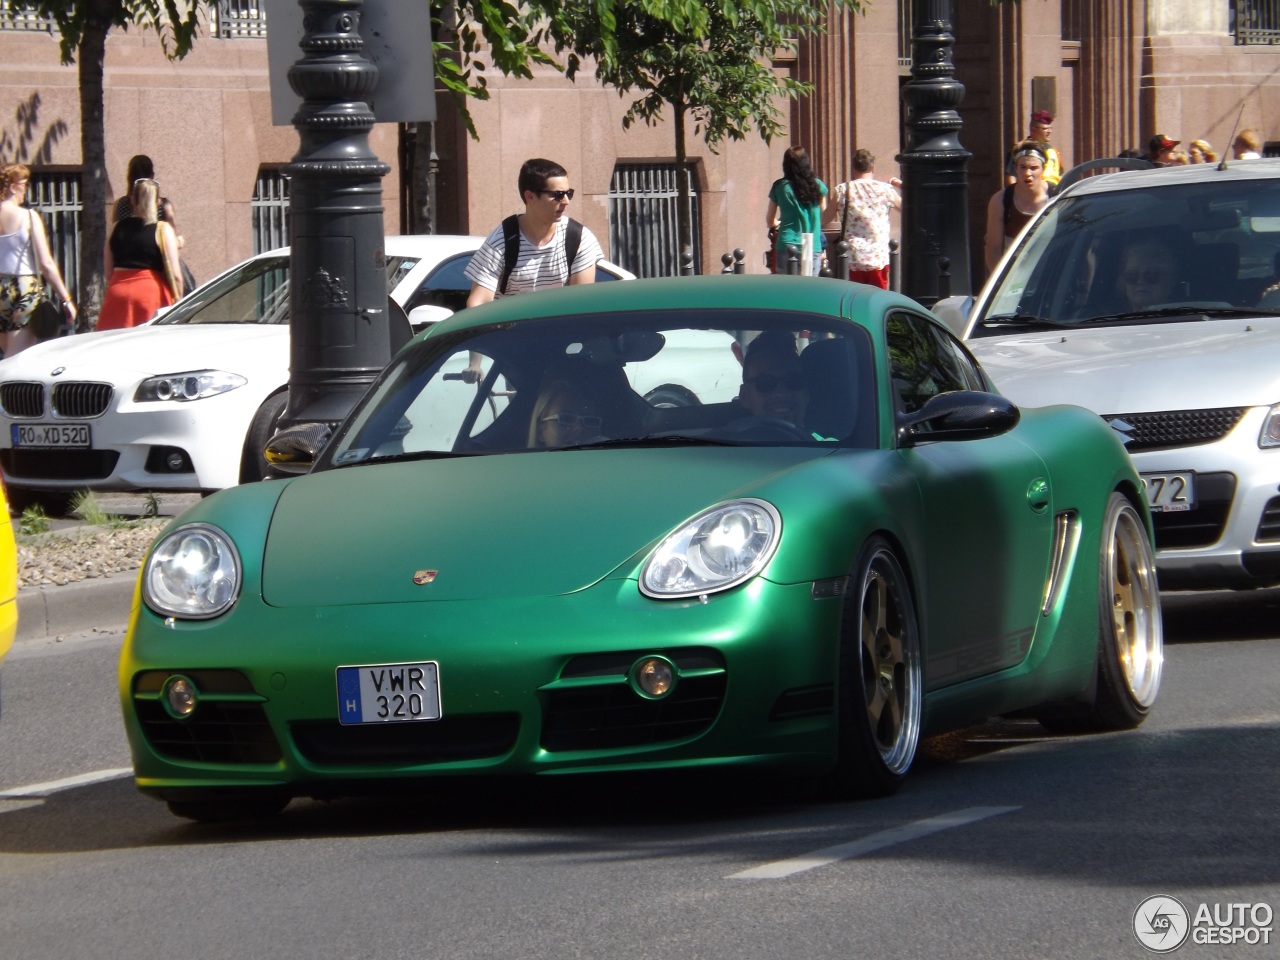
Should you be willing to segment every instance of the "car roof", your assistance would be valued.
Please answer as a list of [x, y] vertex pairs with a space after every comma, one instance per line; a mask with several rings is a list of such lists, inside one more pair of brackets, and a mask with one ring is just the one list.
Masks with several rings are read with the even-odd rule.
[[[462, 235], [420, 234], [418, 235], [388, 235], [384, 237], [385, 252], [391, 256], [443, 257], [459, 252], [473, 251], [483, 243], [484, 237]], [[259, 253], [258, 258], [289, 256], [291, 247], [286, 246]]]
[[892, 307], [903, 307], [925, 316], [930, 316], [920, 304], [902, 295], [863, 284], [823, 278], [764, 275], [714, 275], [706, 276], [639, 279], [623, 284], [610, 283], [572, 286], [538, 291], [536, 295], [505, 297], [455, 314], [433, 327], [433, 331], [459, 330], [486, 324], [541, 317], [672, 309], [740, 309], [746, 311], [765, 309], [790, 312], [808, 312], [862, 322], [866, 318], [878, 318]]
[[1228, 160], [1224, 169], [1217, 163], [1193, 164], [1100, 174], [1083, 178], [1061, 194], [1062, 197], [1185, 184], [1205, 183], [1220, 180], [1224, 182], [1257, 179], [1280, 179], [1280, 159]]

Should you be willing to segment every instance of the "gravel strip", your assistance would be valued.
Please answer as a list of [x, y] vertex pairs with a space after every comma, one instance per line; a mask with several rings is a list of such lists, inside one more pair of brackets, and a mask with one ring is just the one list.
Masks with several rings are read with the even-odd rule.
[[82, 526], [35, 535], [17, 536], [19, 586], [63, 585], [77, 581], [135, 571], [139, 568], [146, 552], [167, 522], [167, 517], [153, 520], [134, 521], [122, 526]]

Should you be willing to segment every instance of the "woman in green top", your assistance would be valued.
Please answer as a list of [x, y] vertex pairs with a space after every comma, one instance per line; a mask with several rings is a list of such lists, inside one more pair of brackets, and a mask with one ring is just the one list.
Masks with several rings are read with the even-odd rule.
[[828, 188], [812, 171], [807, 152], [803, 147], [793, 146], [783, 156], [783, 178], [774, 182], [770, 190], [767, 223], [770, 230], [776, 230], [774, 273], [786, 273], [787, 245], [803, 248], [803, 234], [813, 234], [812, 262], [807, 265], [802, 262], [800, 272], [805, 275], [819, 275], [822, 261], [821, 240], [822, 212], [825, 208]]

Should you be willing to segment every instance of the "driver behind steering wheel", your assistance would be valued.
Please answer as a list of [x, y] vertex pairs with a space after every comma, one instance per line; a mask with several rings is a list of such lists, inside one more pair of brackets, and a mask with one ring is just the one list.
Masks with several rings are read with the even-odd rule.
[[766, 331], [755, 338], [748, 346], [743, 364], [743, 380], [738, 397], [739, 402], [751, 416], [785, 421], [795, 427], [803, 429], [805, 412], [809, 397], [809, 390], [796, 347], [795, 337], [788, 332]]

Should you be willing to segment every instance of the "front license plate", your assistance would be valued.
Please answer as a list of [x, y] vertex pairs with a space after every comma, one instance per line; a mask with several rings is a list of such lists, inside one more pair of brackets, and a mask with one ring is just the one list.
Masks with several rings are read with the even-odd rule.
[[69, 448], [88, 448], [92, 444], [89, 424], [59, 423], [39, 423], [19, 424], [15, 423], [10, 425], [12, 447]]
[[422, 720], [438, 720], [441, 716], [437, 662], [421, 662], [337, 667], [337, 689], [340, 723], [345, 724], [377, 723]]
[[1188, 511], [1195, 508], [1195, 474], [1191, 472], [1179, 472], [1175, 473], [1142, 473], [1141, 477], [1152, 512], [1177, 512]]

